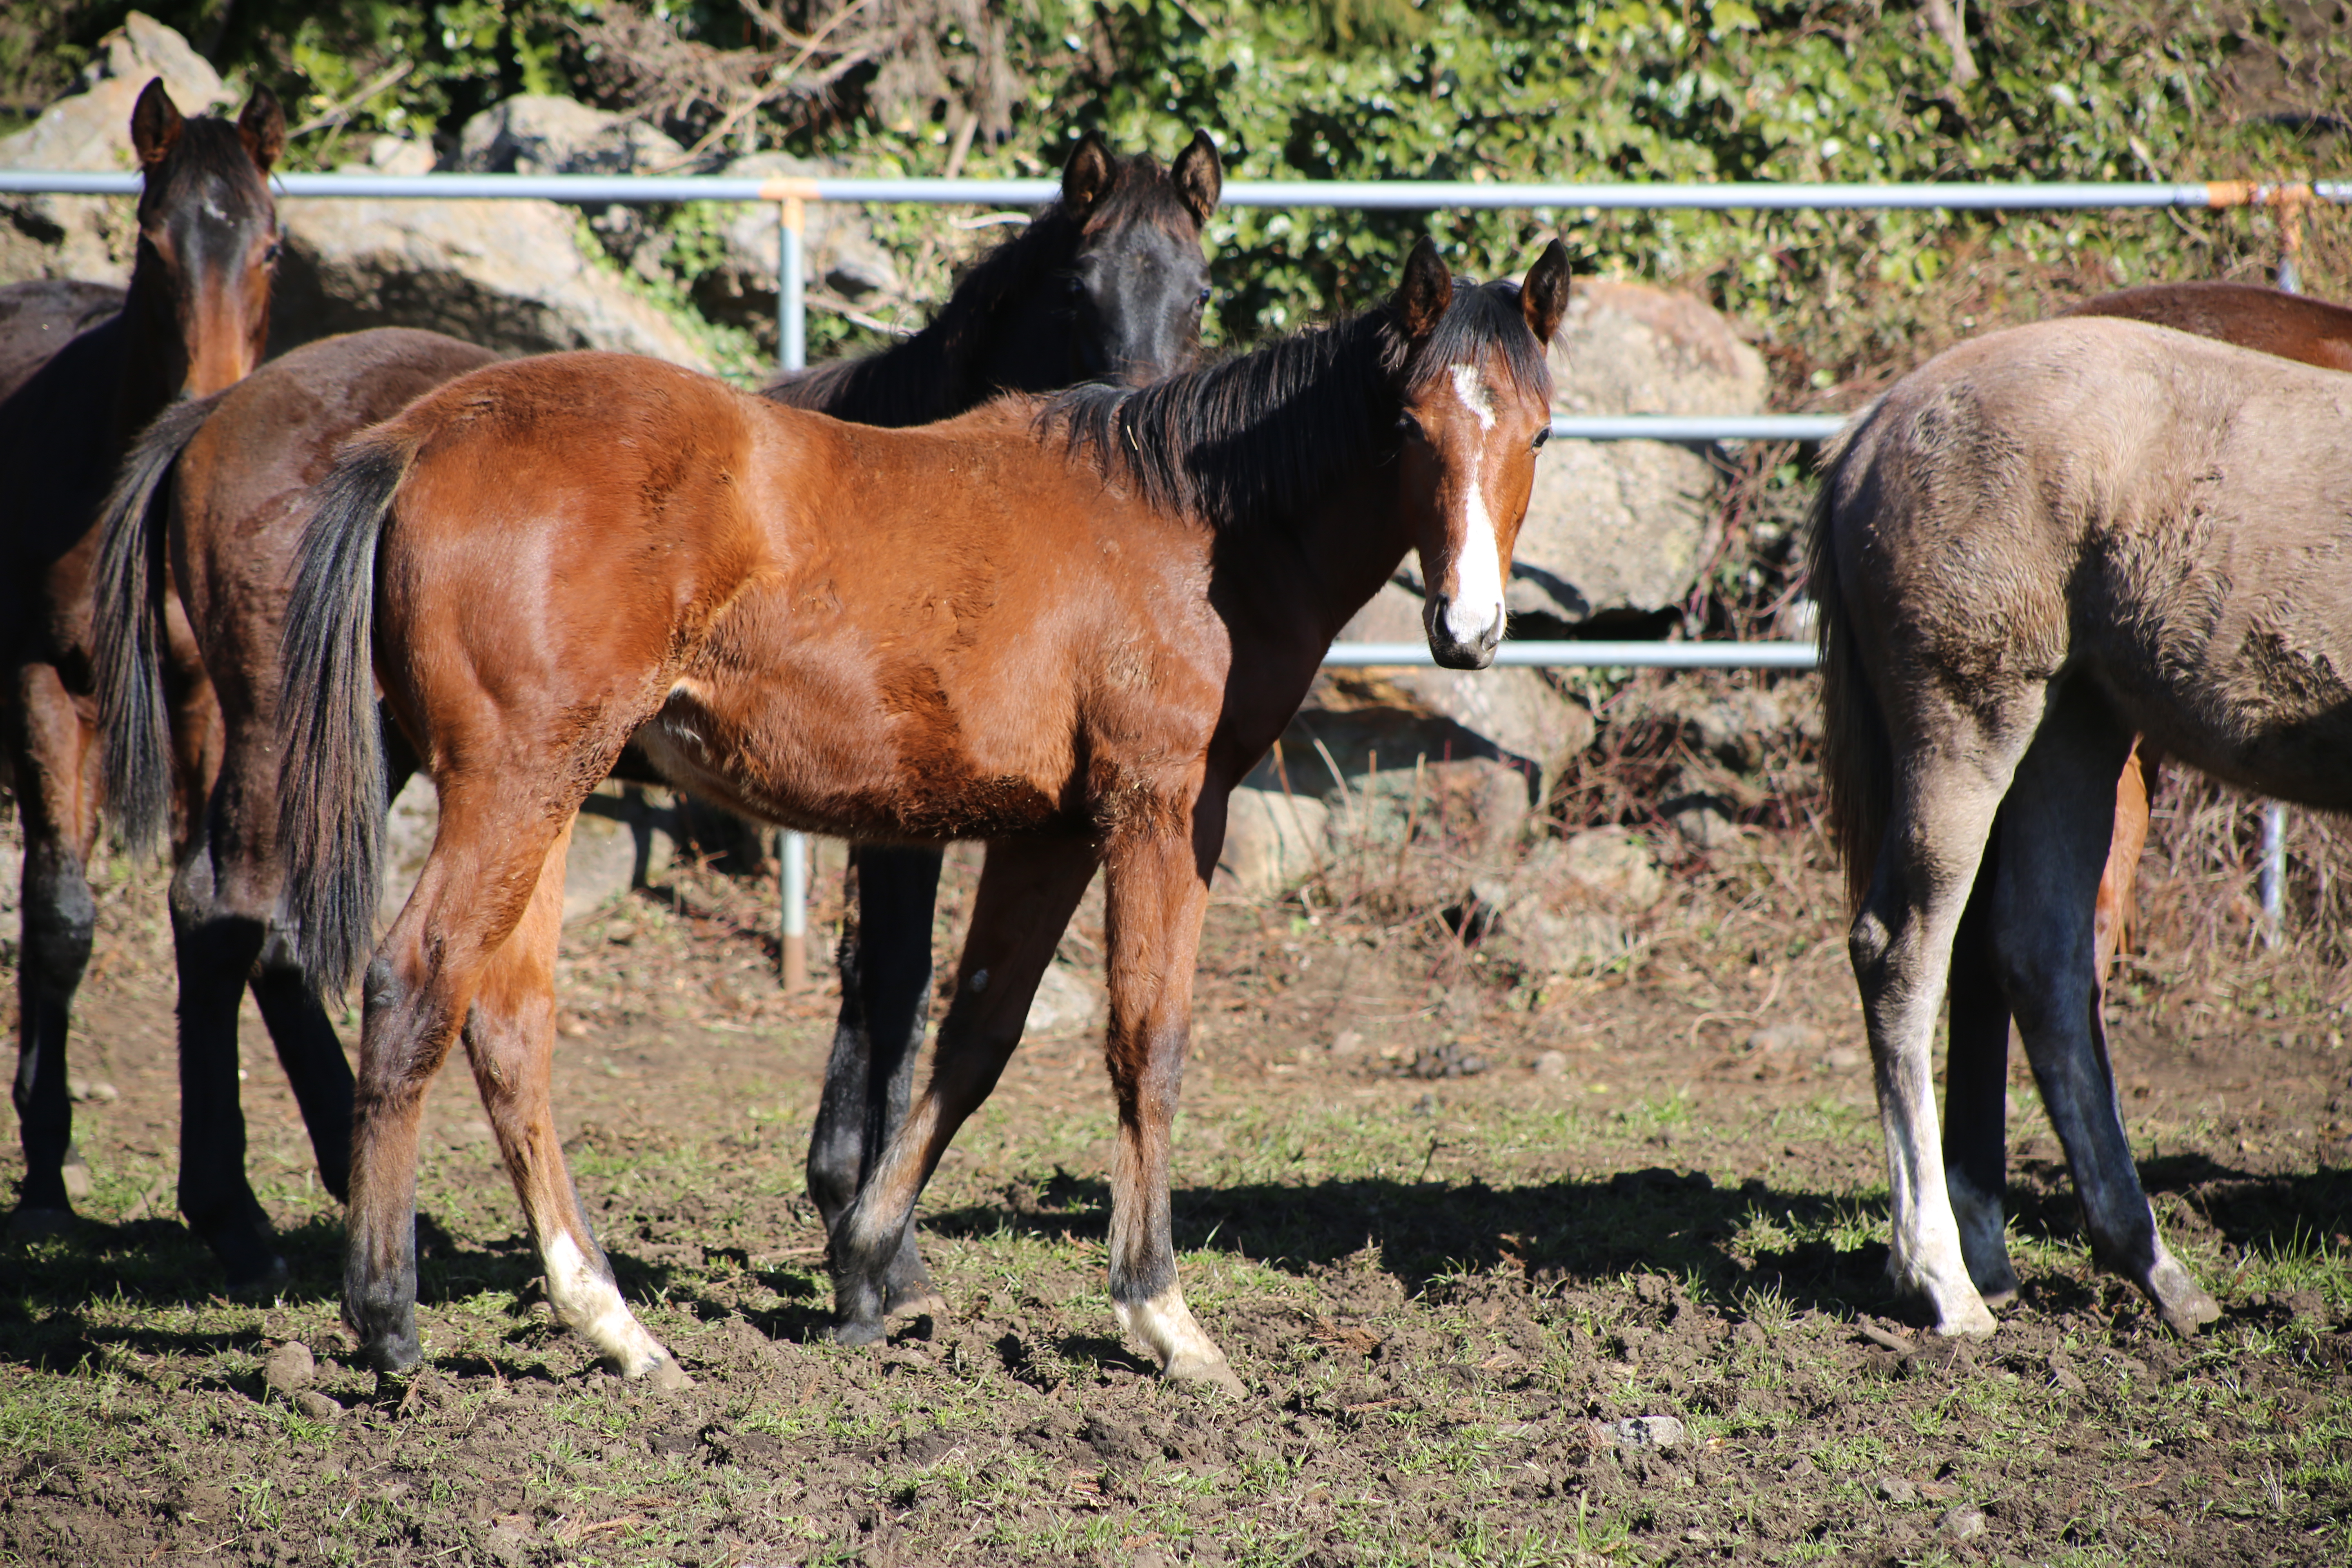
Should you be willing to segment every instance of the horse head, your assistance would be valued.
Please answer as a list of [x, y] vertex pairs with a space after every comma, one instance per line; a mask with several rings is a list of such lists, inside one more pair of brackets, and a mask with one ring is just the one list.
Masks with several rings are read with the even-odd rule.
[[284, 112], [268, 90], [257, 88], [235, 123], [211, 116], [185, 120], [158, 78], [139, 96], [131, 120], [132, 142], [144, 178], [137, 212], [139, 237], [131, 300], [173, 395], [204, 397], [235, 384], [260, 363], [268, 336], [272, 273], [280, 237], [267, 176], [287, 140]]
[[1110, 153], [1099, 135], [1089, 132], [1066, 160], [1059, 199], [1039, 215], [1022, 243], [1006, 250], [1022, 273], [991, 310], [976, 372], [992, 388], [1043, 392], [1089, 380], [1140, 384], [1192, 368], [1210, 285], [1201, 239], [1222, 188], [1222, 167], [1213, 144], [1200, 132], [1166, 169], [1147, 153], [1123, 158]]
[[1413, 249], [1390, 308], [1402, 340], [1399, 479], [1413, 527], [1426, 594], [1423, 621], [1436, 663], [1458, 670], [1490, 666], [1505, 629], [1505, 584], [1515, 543], [1531, 492], [1536, 456], [1549, 435], [1551, 384], [1546, 353], [1568, 304], [1569, 269], [1564, 247], [1554, 240], [1520, 283], [1456, 284], [1425, 237]]

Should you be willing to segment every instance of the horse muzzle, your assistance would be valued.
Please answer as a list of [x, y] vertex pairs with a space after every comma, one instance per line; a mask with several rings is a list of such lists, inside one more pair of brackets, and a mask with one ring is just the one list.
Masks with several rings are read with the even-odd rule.
[[1435, 662], [1442, 668], [1464, 670], [1482, 669], [1490, 667], [1505, 632], [1507, 616], [1502, 606], [1496, 605], [1484, 626], [1465, 626], [1472, 617], [1448, 597], [1430, 600], [1424, 624], [1429, 646]]

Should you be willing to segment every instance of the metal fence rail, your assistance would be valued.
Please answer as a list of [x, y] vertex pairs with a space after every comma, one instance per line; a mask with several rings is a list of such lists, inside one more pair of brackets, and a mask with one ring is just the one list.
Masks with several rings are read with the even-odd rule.
[[[2095, 182], [1861, 184], [1230, 181], [1222, 189], [1224, 205], [1428, 211], [1445, 209], [1797, 211], [1900, 209], [1946, 211], [2274, 207], [2290, 226], [2313, 204], [2352, 204], [2352, 182]], [[784, 369], [804, 363], [805, 326], [803, 235], [806, 203], [1037, 205], [1057, 194], [1055, 180], [917, 178], [285, 174], [273, 181], [286, 197], [364, 199], [538, 199], [581, 205], [712, 201], [775, 203], [779, 208], [779, 337]], [[1496, 664], [1559, 668], [1811, 669], [1816, 658], [1806, 642], [1506, 642]], [[1647, 439], [1688, 443], [1826, 440], [1844, 424], [1842, 416], [1556, 416], [1554, 436], [1588, 440]], [[804, 976], [806, 845], [799, 834], [782, 835], [783, 972], [788, 986]], [[0, 194], [136, 195], [140, 176], [132, 174], [0, 170]], [[1432, 666], [1424, 644], [1339, 643], [1330, 648], [1327, 668]], [[2284, 813], [2273, 805], [2266, 819], [2263, 902], [2274, 931], [2284, 876]], [[2290, 227], [2281, 285], [2294, 288], [2294, 231]]]

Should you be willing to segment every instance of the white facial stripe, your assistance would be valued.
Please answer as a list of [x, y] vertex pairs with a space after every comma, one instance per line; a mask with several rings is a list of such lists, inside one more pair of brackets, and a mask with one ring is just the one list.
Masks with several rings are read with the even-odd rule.
[[1479, 367], [1465, 363], [1451, 366], [1451, 376], [1457, 398], [1477, 421], [1482, 432], [1492, 432], [1496, 421], [1495, 405]]
[[1464, 539], [1454, 564], [1454, 591], [1444, 612], [1446, 631], [1459, 643], [1475, 642], [1495, 626], [1504, 609], [1504, 587], [1501, 559], [1494, 523], [1486, 503], [1485, 486], [1475, 477], [1467, 487]]

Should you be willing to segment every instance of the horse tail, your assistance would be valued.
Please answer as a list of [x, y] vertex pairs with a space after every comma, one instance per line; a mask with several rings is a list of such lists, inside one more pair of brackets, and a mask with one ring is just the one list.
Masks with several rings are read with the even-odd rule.
[[380, 890], [385, 778], [373, 658], [376, 553], [391, 505], [414, 460], [422, 435], [395, 430], [366, 432], [343, 447], [331, 473], [314, 489], [315, 510], [304, 531], [282, 635], [278, 728], [280, 757], [278, 839], [286, 868], [284, 918], [303, 972], [320, 994], [341, 994], [372, 950]]
[[1820, 486], [1810, 510], [1807, 539], [1808, 585], [1817, 606], [1817, 633], [1824, 701], [1823, 771], [1832, 838], [1843, 860], [1849, 909], [1858, 910], [1869, 889], [1892, 805], [1893, 777], [1892, 750], [1882, 712], [1860, 659], [1840, 577], [1833, 532], [1837, 517], [1836, 496], [1842, 473], [1851, 459], [1855, 440], [1875, 408], [1859, 413], [1822, 453]]
[[163, 684], [164, 574], [160, 569], [166, 541], [165, 510], [157, 500], [177, 458], [226, 395], [221, 394], [171, 405], [149, 426], [131, 448], [100, 513], [93, 612], [93, 679], [99, 703], [107, 803], [131, 850], [142, 855], [159, 847], [166, 834], [173, 783], [169, 705]]

